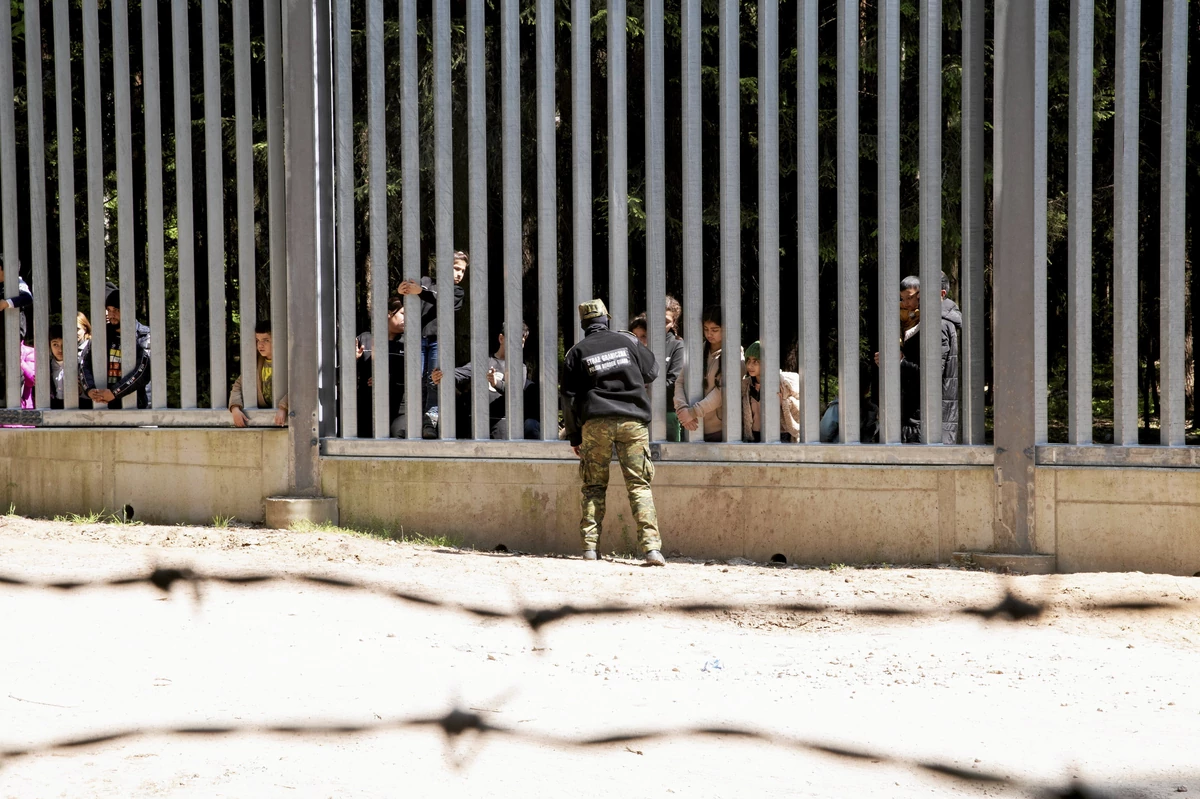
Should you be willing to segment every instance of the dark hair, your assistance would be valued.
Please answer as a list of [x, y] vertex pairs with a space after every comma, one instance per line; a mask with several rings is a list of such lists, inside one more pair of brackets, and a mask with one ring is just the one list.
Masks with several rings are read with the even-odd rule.
[[788, 351], [784, 360], [782, 369], [785, 371], [799, 373], [798, 365], [799, 361], [798, 348], [798, 339], [793, 339], [791, 346]]
[[48, 341], [52, 341], [56, 339], [63, 340], [63, 326], [60, 324], [54, 324], [49, 327], [48, 337]]
[[394, 294], [389, 297], [387, 312], [387, 315], [390, 316], [400, 310], [403, 310], [404, 306], [404, 298]]
[[[722, 309], [720, 305], [710, 305], [705, 307], [702, 316], [702, 324], [710, 322], [718, 326], [723, 327], [722, 320]], [[701, 368], [706, 371], [706, 366], [711, 347], [706, 337], [703, 347], [703, 355], [701, 363]], [[723, 371], [724, 359], [718, 365], [718, 369], [716, 379], [716, 385], [721, 385], [721, 380]]]
[[632, 319], [629, 324], [629, 331], [631, 332], [640, 327], [648, 332], [647, 315], [643, 312]]
[[[527, 323], [522, 320], [522, 325], [523, 337], [528, 335], [530, 331]], [[504, 335], [505, 332], [503, 322], [500, 327], [496, 332], [497, 339], [500, 335]]]
[[900, 291], [912, 290], [913, 289], [920, 290], [921, 287], [919, 277], [913, 275], [909, 275], [902, 279], [900, 286]]
[[944, 270], [941, 274], [941, 290], [944, 291], [949, 292], [950, 284], [949, 280]]
[[674, 320], [672, 324], [666, 328], [667, 330], [674, 333], [678, 338], [683, 339], [679, 332], [682, 316], [682, 307], [678, 300], [673, 296], [668, 294], [666, 297], [665, 309], [667, 314], [671, 315]]
[[261, 320], [256, 323], [254, 331], [256, 335], [259, 334], [272, 334], [271, 323], [269, 320]]
[[457, 261], [461, 260], [469, 264], [469, 257], [467, 252], [460, 250], [456, 250], [453, 254], [452, 261]]

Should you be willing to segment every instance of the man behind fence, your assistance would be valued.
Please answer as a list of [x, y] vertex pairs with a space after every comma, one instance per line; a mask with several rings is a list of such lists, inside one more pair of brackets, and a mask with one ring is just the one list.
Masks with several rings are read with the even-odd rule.
[[652, 414], [646, 385], [655, 379], [659, 371], [653, 354], [630, 333], [610, 331], [608, 312], [601, 300], [590, 300], [579, 305], [580, 322], [586, 337], [567, 353], [561, 380], [567, 437], [580, 460], [582, 487], [582, 531], [584, 560], [596, 560], [598, 542], [602, 527], [611, 460], [614, 444], [626, 485], [646, 565], [665, 566], [651, 488], [654, 470], [650, 455], [648, 424]]

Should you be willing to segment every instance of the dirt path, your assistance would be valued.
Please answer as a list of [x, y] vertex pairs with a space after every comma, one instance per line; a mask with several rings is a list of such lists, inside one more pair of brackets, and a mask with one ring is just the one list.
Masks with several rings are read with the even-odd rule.
[[[1043, 784], [1065, 785], [1072, 776], [1135, 795], [1172, 797], [1200, 790], [1200, 579], [1132, 573], [1008, 578], [950, 569], [804, 569], [676, 562], [654, 571], [626, 562], [504, 555], [425, 548], [342, 534], [229, 529], [68, 524], [0, 517], [0, 573], [41, 579], [110, 577], [165, 563], [219, 571], [319, 572], [495, 609], [614, 601], [645, 606], [644, 614], [565, 620], [536, 637], [518, 622], [417, 608], [380, 597], [300, 583], [207, 587], [197, 604], [183, 586], [167, 597], [147, 586], [62, 593], [0, 587], [0, 750], [126, 727], [346, 722], [359, 724], [443, 713], [455, 705], [532, 736], [581, 738], [625, 731], [725, 724]], [[911, 764], [853, 761], [730, 737], [658, 739], [580, 749], [545, 742], [468, 734], [451, 746], [435, 730], [403, 729], [352, 736], [290, 737], [250, 734], [219, 738], [154, 735], [0, 762], [0, 797], [231, 797], [540, 796], [1015, 796], [1021, 790], [936, 777]], [[1009, 586], [1025, 598], [1055, 603], [1037, 622], [987, 623], [952, 611], [994, 604]], [[1115, 599], [1174, 601], [1178, 610], [1142, 614], [1090, 612], [1096, 603]], [[746, 605], [730, 612], [682, 616], [654, 612], [688, 600]], [[849, 612], [865, 604], [934, 609], [932, 617], [884, 618]], [[766, 612], [749, 606], [768, 602], [828, 603], [835, 609], [817, 614]]]

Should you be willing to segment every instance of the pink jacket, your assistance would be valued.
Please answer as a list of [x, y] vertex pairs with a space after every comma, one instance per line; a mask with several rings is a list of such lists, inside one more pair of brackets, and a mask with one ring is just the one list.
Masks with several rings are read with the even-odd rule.
[[36, 356], [33, 348], [21, 341], [20, 348], [20, 359], [22, 378], [20, 407], [25, 410], [34, 408], [33, 390], [35, 381], [36, 369]]

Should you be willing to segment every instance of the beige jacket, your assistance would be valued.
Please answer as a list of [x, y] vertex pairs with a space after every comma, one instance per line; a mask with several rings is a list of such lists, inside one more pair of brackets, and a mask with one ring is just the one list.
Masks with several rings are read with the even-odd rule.
[[[231, 412], [235, 407], [245, 409], [244, 393], [240, 374], [232, 386], [229, 396], [228, 407]], [[264, 398], [260, 377], [265, 360], [261, 355], [257, 355], [255, 372], [257, 388], [256, 402], [253, 408], [267, 408], [272, 407]], [[278, 407], [286, 411], [288, 407], [288, 401], [286, 395], [278, 401]]]
[[[702, 421], [705, 435], [722, 431], [724, 418], [723, 399], [721, 387], [725, 376], [721, 371], [722, 350], [718, 349], [709, 352], [705, 367], [703, 386], [703, 395], [697, 402], [689, 403], [686, 392], [686, 373], [688, 366], [685, 359], [684, 369], [675, 385], [674, 406], [677, 413], [683, 408], [689, 408], [693, 415]], [[738, 376], [744, 373], [744, 353], [740, 353]]]
[[[781, 371], [779, 377], [780, 420], [781, 430], [791, 436], [793, 442], [799, 442], [799, 377], [797, 373]], [[753, 431], [756, 427], [755, 422], [761, 427], [761, 414], [755, 419], [758, 403], [753, 403], [750, 396], [751, 378], [746, 374], [742, 379], [742, 396], [743, 440], [749, 441], [753, 440]]]

